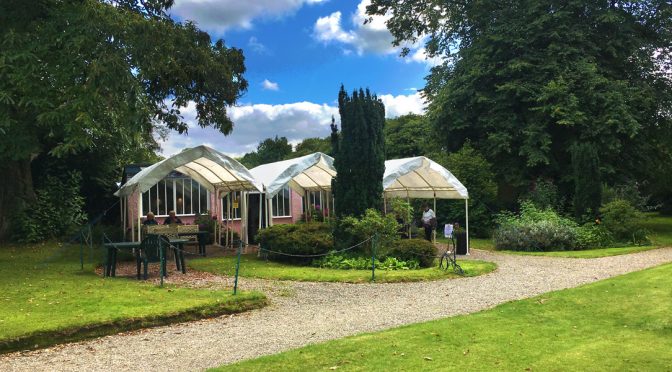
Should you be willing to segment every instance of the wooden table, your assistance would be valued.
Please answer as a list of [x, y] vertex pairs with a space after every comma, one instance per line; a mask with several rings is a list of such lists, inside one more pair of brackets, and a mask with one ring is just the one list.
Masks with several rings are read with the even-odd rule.
[[[116, 277], [116, 270], [117, 252], [120, 250], [127, 250], [131, 251], [135, 250], [136, 258], [141, 252], [142, 246], [141, 242], [109, 242], [102, 245], [107, 249], [107, 259], [104, 268], [104, 277]], [[169, 239], [170, 244], [176, 247], [175, 257], [177, 269], [181, 271], [183, 274], [186, 273], [186, 266], [184, 261], [183, 248], [183, 244], [190, 241], [187, 239]], [[162, 245], [163, 254], [164, 258], [163, 267], [164, 276], [167, 276], [166, 271], [166, 263], [165, 259], [168, 246]]]

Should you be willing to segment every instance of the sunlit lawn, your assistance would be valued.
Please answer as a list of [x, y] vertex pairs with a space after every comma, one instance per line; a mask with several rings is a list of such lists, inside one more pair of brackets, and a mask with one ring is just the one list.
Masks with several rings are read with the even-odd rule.
[[240, 311], [265, 305], [264, 295], [257, 293], [246, 293], [232, 296], [231, 291], [213, 290], [200, 290], [170, 287], [161, 288], [155, 285], [135, 280], [120, 278], [103, 278], [94, 274], [94, 264], [86, 264], [84, 270], [80, 270], [77, 246], [68, 246], [60, 253], [53, 257], [58, 248], [55, 243], [36, 246], [0, 246], [0, 351], [20, 347], [50, 344], [150, 325]]
[[412, 371], [435, 370], [482, 371], [670, 371], [672, 363], [672, 264], [663, 266], [595, 283], [578, 288], [549, 293], [530, 299], [512, 302], [478, 313], [407, 326], [386, 331], [355, 336], [301, 348], [224, 367], [219, 370], [234, 371], [316, 371], [320, 370], [357, 371]]
[[[273, 262], [259, 259], [254, 255], [242, 255], [239, 276], [280, 280], [327, 282], [337, 282], [360, 283], [369, 282], [372, 274], [370, 270], [349, 270], [329, 269], [306, 266], [302, 266]], [[395, 270], [391, 271], [375, 270], [375, 282], [405, 282], [444, 279], [458, 277], [452, 270], [445, 270], [434, 267], [415, 270]], [[230, 257], [205, 258], [195, 259], [188, 262], [189, 266], [197, 270], [210, 272], [222, 275], [234, 275], [236, 258]], [[465, 272], [466, 276], [476, 276], [493, 271], [497, 267], [494, 263], [479, 261], [470, 261], [462, 260], [458, 261]]]

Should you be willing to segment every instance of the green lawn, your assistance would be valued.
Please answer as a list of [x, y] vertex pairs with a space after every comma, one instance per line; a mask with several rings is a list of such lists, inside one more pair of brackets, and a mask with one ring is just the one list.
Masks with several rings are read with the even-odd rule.
[[670, 371], [672, 365], [672, 264], [662, 266], [598, 282], [577, 288], [550, 293], [530, 299], [512, 302], [478, 313], [412, 325], [381, 332], [355, 336], [310, 346], [221, 368], [227, 371], [304, 371], [330, 370], [361, 371], [397, 371], [445, 370], [480, 371], [500, 370], [515, 371]]
[[[634, 253], [664, 247], [672, 246], [672, 217], [668, 216], [662, 216], [657, 213], [647, 213], [647, 217], [642, 223], [645, 229], [650, 231], [649, 237], [653, 245], [644, 246], [610, 247], [586, 250], [570, 251], [536, 252], [528, 252], [503, 250], [498, 252], [520, 255], [545, 256], [576, 258], [596, 258]], [[491, 251], [495, 251], [494, 243], [491, 239], [473, 238], [471, 241], [471, 248]], [[436, 237], [439, 242], [446, 243], [448, 239]]]
[[17, 349], [39, 347], [137, 328], [242, 311], [263, 306], [267, 300], [260, 293], [245, 293], [233, 296], [230, 291], [198, 290], [166, 286], [162, 288], [151, 284], [123, 278], [101, 278], [93, 273], [94, 265], [85, 265], [85, 270], [81, 272], [78, 256], [79, 246], [69, 246], [46, 265], [41, 262], [58, 250], [55, 243], [36, 246], [0, 246], [0, 353]]
[[[256, 258], [256, 255], [242, 255], [239, 276], [266, 279], [323, 282], [336, 282], [359, 283], [369, 282], [371, 278], [371, 270], [344, 270], [299, 266], [267, 261]], [[375, 270], [376, 282], [402, 282], [421, 281], [459, 277], [451, 271], [442, 270], [435, 267], [416, 270], [403, 270], [389, 271]], [[235, 275], [235, 257], [218, 257], [216, 258], [206, 258], [194, 259], [188, 262], [189, 266], [197, 270], [226, 275]], [[466, 276], [475, 276], [490, 272], [496, 268], [495, 264], [490, 262], [462, 260], [458, 262], [465, 272]]]

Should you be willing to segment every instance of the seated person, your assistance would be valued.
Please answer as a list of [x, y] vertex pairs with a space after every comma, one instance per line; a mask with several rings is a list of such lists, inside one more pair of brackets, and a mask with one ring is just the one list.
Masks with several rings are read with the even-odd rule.
[[177, 224], [182, 224], [182, 222], [177, 216], [176, 218], [176, 214], [174, 210], [170, 210], [172, 211], [169, 211], [169, 217], [166, 218], [164, 222], [164, 225]]
[[151, 212], [148, 212], [145, 220], [143, 223], [143, 225], [147, 226], [148, 225], [158, 225], [158, 223], [155, 219], [155, 215]]

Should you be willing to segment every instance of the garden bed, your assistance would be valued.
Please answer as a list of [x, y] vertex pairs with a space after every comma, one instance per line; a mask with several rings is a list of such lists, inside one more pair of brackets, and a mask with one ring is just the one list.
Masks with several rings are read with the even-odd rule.
[[[239, 276], [246, 277], [277, 280], [324, 282], [364, 283], [371, 282], [371, 270], [352, 270], [330, 269], [307, 266], [302, 266], [268, 261], [258, 258], [254, 255], [242, 255]], [[375, 270], [375, 282], [409, 282], [446, 279], [461, 277], [450, 270], [444, 270], [436, 267], [411, 270]], [[235, 267], [236, 257], [218, 257], [216, 258], [200, 258], [189, 261], [187, 265], [196, 270], [231, 276], [235, 274]], [[491, 272], [496, 269], [496, 264], [489, 262], [473, 260], [459, 260], [458, 262], [465, 272], [465, 276], [477, 276]]]

